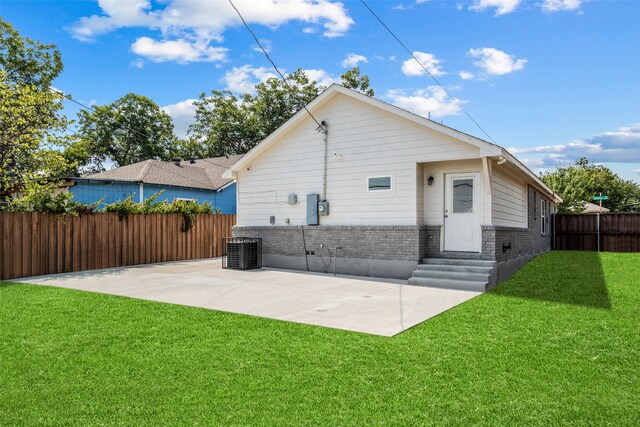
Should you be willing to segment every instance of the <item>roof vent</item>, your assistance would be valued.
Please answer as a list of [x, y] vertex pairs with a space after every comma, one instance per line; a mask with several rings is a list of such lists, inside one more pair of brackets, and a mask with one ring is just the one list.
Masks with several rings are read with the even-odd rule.
[[196, 162], [196, 157], [194, 156], [190, 156], [189, 159], [190, 164], [195, 164]]
[[182, 159], [179, 157], [177, 157], [173, 159], [173, 161], [176, 166], [180, 166]]

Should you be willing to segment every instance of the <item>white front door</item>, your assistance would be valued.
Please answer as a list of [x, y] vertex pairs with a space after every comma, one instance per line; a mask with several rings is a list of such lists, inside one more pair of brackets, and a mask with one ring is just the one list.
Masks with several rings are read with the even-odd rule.
[[444, 251], [481, 252], [481, 228], [480, 224], [481, 218], [481, 204], [479, 199], [480, 173], [457, 173], [455, 174], [446, 174], [445, 185], [444, 239]]

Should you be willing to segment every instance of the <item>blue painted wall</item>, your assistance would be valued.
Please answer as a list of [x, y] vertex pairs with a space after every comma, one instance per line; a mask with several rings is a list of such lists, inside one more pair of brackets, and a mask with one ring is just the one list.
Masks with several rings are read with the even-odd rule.
[[[198, 203], [209, 202], [216, 209], [220, 209], [222, 214], [236, 214], [236, 184], [234, 183], [219, 192], [211, 190], [144, 184], [144, 196], [145, 200], [162, 189], [166, 191], [155, 200], [160, 201], [164, 200], [171, 202], [177, 198], [195, 199]], [[70, 192], [74, 194], [74, 200], [81, 203], [89, 204], [97, 201], [104, 197], [103, 206], [126, 198], [133, 194], [133, 201], [139, 201], [139, 184], [118, 182], [113, 183], [78, 181], [75, 185], [69, 188]]]

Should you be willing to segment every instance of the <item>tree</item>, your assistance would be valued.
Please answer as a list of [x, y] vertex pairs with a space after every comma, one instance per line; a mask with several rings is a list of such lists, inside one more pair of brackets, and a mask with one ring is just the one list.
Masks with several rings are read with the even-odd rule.
[[110, 162], [117, 167], [153, 158], [169, 161], [175, 154], [175, 139], [171, 117], [149, 98], [136, 94], [130, 93], [108, 105], [95, 107], [93, 111], [81, 110], [78, 115], [77, 142], [67, 149], [66, 154], [70, 159], [76, 159], [84, 169], [94, 171], [103, 170], [106, 163]]
[[209, 95], [202, 93], [196, 103], [195, 121], [189, 128], [189, 139], [179, 142], [180, 149], [185, 157], [193, 156], [202, 158], [223, 156], [246, 152], [254, 146], [256, 141], [260, 139], [260, 132], [257, 125], [256, 117], [251, 110], [254, 100], [249, 94], [239, 99], [229, 91], [218, 91], [214, 90]]
[[584, 157], [571, 166], [559, 168], [552, 172], [541, 174], [542, 181], [563, 198], [563, 203], [558, 206], [558, 211], [562, 213], [581, 212], [585, 203], [591, 201], [593, 197], [600, 194], [606, 195], [610, 198], [602, 204], [613, 212], [634, 211], [640, 210], [640, 187], [636, 182], [624, 180], [608, 168], [604, 166], [591, 163]]
[[341, 77], [341, 82], [342, 86], [358, 91], [366, 95], [371, 97], [375, 96], [374, 90], [370, 87], [370, 83], [368, 75], [361, 76], [359, 66], [345, 72]]
[[[271, 78], [255, 86], [256, 90], [255, 95], [245, 94], [239, 97], [228, 91], [213, 91], [209, 94], [202, 93], [196, 103], [195, 123], [190, 126], [188, 133], [188, 141], [181, 141], [179, 145], [183, 153], [200, 157], [212, 157], [245, 153], [273, 132], [320, 94], [325, 88], [309, 78], [303, 70], [299, 69], [285, 77], [287, 84], [278, 78]], [[360, 69], [356, 68], [343, 74], [342, 82], [345, 86], [371, 96], [375, 93], [369, 87], [369, 77], [360, 75]]]
[[64, 142], [62, 135], [66, 130], [70, 122], [61, 114], [63, 95], [50, 89], [51, 82], [58, 76], [62, 69], [61, 57], [54, 45], [46, 45], [21, 36], [10, 24], [0, 19], [0, 194], [21, 189], [26, 182], [37, 179], [55, 177], [66, 174], [72, 167], [65, 160], [58, 149]]
[[62, 71], [63, 65], [60, 53], [53, 44], [46, 44], [23, 37], [7, 22], [0, 18], [0, 68], [5, 71], [4, 79], [10, 84], [29, 84], [34, 85], [41, 91], [48, 92], [52, 82]]

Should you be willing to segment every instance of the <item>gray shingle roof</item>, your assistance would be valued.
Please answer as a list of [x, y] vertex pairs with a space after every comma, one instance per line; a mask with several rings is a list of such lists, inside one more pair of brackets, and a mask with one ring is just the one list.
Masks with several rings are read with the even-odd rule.
[[182, 161], [179, 166], [171, 162], [156, 160], [148, 160], [90, 175], [83, 176], [82, 179], [123, 181], [132, 182], [141, 182], [149, 184], [168, 185], [172, 186], [211, 189], [216, 190], [228, 183], [231, 179], [223, 179], [222, 174], [226, 169], [242, 157], [242, 154], [228, 157], [222, 157], [203, 159], [198, 159], [192, 164], [188, 161]]

